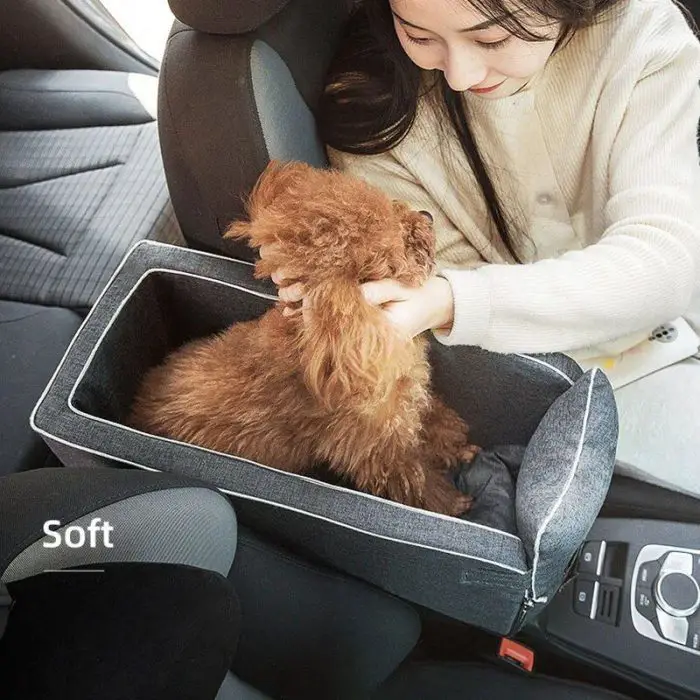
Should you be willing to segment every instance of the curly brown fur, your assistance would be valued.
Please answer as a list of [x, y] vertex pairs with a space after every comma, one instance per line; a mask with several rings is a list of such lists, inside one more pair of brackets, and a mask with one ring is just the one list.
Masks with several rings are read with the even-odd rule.
[[434, 270], [434, 235], [428, 219], [365, 183], [335, 171], [317, 170], [305, 165], [272, 163], [265, 170], [248, 201], [249, 221], [232, 224], [225, 236], [247, 240], [254, 247], [277, 242], [276, 253], [256, 263], [256, 276], [262, 278], [279, 268], [294, 268], [308, 289], [311, 312], [284, 317], [281, 303], [257, 320], [235, 324], [217, 336], [196, 340], [179, 349], [146, 375], [135, 399], [129, 424], [142, 430], [243, 457], [289, 472], [309, 473], [322, 462], [360, 490], [409, 505], [451, 515], [464, 514], [471, 499], [458, 491], [448, 477], [450, 469], [473, 456], [466, 423], [431, 394], [426, 339], [404, 340], [379, 310], [363, 300], [360, 283], [391, 277], [411, 286], [421, 285]]

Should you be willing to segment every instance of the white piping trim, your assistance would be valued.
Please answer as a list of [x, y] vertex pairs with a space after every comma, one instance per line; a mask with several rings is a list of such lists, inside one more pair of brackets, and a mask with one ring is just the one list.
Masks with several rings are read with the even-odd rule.
[[[123, 429], [146, 435], [134, 429], [84, 413], [74, 406], [73, 401], [75, 393], [114, 320], [140, 284], [149, 275], [157, 272], [187, 276], [224, 285], [258, 297], [273, 300], [278, 297], [245, 288], [239, 285], [192, 273], [162, 268], [152, 268], [143, 274], [126, 298], [121, 303], [93, 349], [70, 394], [68, 403], [71, 410], [81, 416]], [[30, 415], [30, 426], [38, 433], [65, 445], [109, 459], [116, 459], [112, 456], [66, 441], [39, 428], [35, 420], [37, 411], [64, 364], [66, 359], [83, 328], [91, 318], [101, 300], [133, 252], [140, 246], [162, 247], [183, 250], [181, 246], [152, 241], [139, 241], [128, 251], [104, 288], [69, 345], [62, 359]], [[573, 470], [569, 477], [565, 488], [538, 532], [535, 544], [535, 554], [532, 571], [533, 596], [536, 569], [539, 558], [539, 548], [543, 532], [555, 514], [571, 484], [582, 449], [583, 432]], [[299, 509], [299, 512], [374, 536], [477, 560], [520, 573], [527, 573], [522, 570], [478, 557], [444, 550], [413, 542], [409, 542], [367, 532]], [[475, 527], [520, 541], [520, 537], [487, 526], [432, 512], [430, 516], [459, 523], [465, 527]], [[517, 356], [548, 368], [572, 386], [575, 382], [560, 369], [543, 360], [526, 354], [513, 353]], [[349, 490], [311, 478], [282, 471], [237, 456], [242, 461], [304, 480], [309, 480], [324, 487], [344, 491]], [[184, 248], [196, 255], [253, 266], [251, 262], [206, 252]], [[241, 494], [224, 489], [218, 489], [225, 493], [263, 502], [291, 510], [298, 510], [289, 506]], [[416, 509], [360, 492], [352, 491], [357, 496], [380, 500], [392, 506], [412, 510]], [[150, 471], [161, 471], [127, 460], [120, 460], [133, 466]], [[591, 380], [584, 424], [587, 423], [593, 384]], [[210, 453], [220, 455], [224, 454], [196, 446], [190, 446]], [[183, 443], [165, 438], [155, 438], [178, 444]]]
[[160, 241], [150, 240], [142, 240], [133, 245], [131, 250], [126, 255], [130, 255], [133, 250], [139, 246], [154, 247], [162, 247], [180, 250], [185, 250], [193, 254], [225, 261], [230, 261], [246, 265], [250, 267], [255, 267], [256, 263], [238, 258], [203, 251], [185, 246], [166, 243]]
[[[100, 348], [115, 321], [124, 307], [142, 284], [151, 274], [164, 273], [194, 278], [236, 289], [242, 292], [263, 298], [273, 300], [277, 297], [247, 289], [239, 285], [187, 272], [160, 268], [152, 268], [144, 273], [121, 302], [93, 348], [71, 390], [68, 399], [68, 406], [71, 411], [87, 419], [154, 439], [178, 445], [186, 444], [194, 449], [219, 456], [230, 457], [228, 454], [164, 437], [154, 436], [139, 430], [83, 412], [74, 403], [75, 395], [86, 374], [89, 370], [96, 354]], [[315, 479], [273, 468], [242, 457], [235, 456], [240, 460], [255, 466], [293, 477], [319, 484], [345, 492], [355, 493], [359, 495], [389, 503], [398, 507], [425, 512], [418, 509], [364, 493], [325, 483]], [[521, 538], [516, 535], [480, 524], [437, 513], [431, 513], [434, 517], [496, 533], [502, 536], [509, 537], [521, 543]], [[76, 445], [77, 449], [84, 449]]]
[[[429, 550], [445, 553], [467, 559], [471, 559], [479, 561], [520, 574], [528, 574], [527, 569], [521, 569], [473, 555], [448, 550], [424, 544], [400, 539], [378, 534], [319, 515], [277, 502], [267, 500], [215, 486], [219, 492], [238, 496], [244, 499], [262, 502], [273, 506], [303, 514], [319, 520], [327, 521], [344, 528], [382, 539], [418, 547]], [[50, 434], [42, 430], [38, 430], [39, 433], [58, 443], [110, 460], [117, 460], [125, 464], [147, 471], [157, 473], [172, 473], [117, 457], [87, 447], [81, 446]], [[414, 508], [382, 499], [388, 505], [413, 509]], [[364, 493], [352, 491], [351, 493], [372, 498], [379, 498]], [[477, 524], [466, 521], [457, 520], [468, 526]], [[326, 486], [330, 485], [314, 480], [316, 484], [321, 483]], [[451, 516], [440, 516], [449, 518]], [[440, 514], [431, 514], [437, 516]]]
[[[69, 395], [68, 404], [71, 411], [83, 417], [139, 434], [177, 444], [186, 444], [171, 439], [155, 437], [123, 425], [84, 413], [74, 405], [73, 401], [78, 387], [94, 359], [96, 353], [119, 313], [143, 281], [151, 274], [158, 272], [192, 277], [234, 288], [246, 293], [272, 300], [278, 297], [254, 291], [235, 284], [186, 272], [153, 267], [142, 275], [127, 296], [119, 305], [89, 356]], [[35, 432], [70, 447], [109, 459], [117, 459], [114, 455], [110, 455], [67, 441], [44, 430], [37, 425], [35, 419], [37, 411], [62, 367], [82, 328], [92, 316], [99, 302], [125, 263], [130, 253], [122, 261], [110, 280], [103, 290], [70, 344], [57, 368], [30, 416], [30, 425]], [[289, 473], [239, 457], [236, 458], [259, 467], [311, 482], [316, 485], [320, 484], [324, 487], [351, 493], [360, 497], [377, 500], [394, 507], [425, 512], [418, 509], [361, 492], [353, 491], [304, 476]], [[457, 523], [466, 528], [475, 528], [496, 533], [501, 536], [522, 542], [518, 536], [480, 524], [437, 513], [430, 513], [432, 517]], [[452, 552], [457, 555], [482, 561], [520, 573], [527, 573], [527, 571], [471, 555]], [[180, 248], [176, 246], [154, 242], [141, 241], [133, 246], [132, 250], [141, 245], [157, 245], [170, 248]], [[161, 471], [141, 464], [122, 459], [125, 463], [150, 471]], [[402, 540], [394, 540], [404, 543], [445, 552], [450, 551]], [[198, 446], [188, 445], [195, 449], [222, 456], [231, 456]], [[232, 259], [196, 251], [196, 254], [227, 260]], [[310, 513], [312, 517], [324, 518]], [[270, 503], [282, 507], [286, 505]], [[345, 527], [353, 527], [337, 523]], [[250, 497], [240, 494], [244, 498]]]
[[[241, 456], [225, 453], [169, 438], [150, 434], [125, 425], [104, 419], [84, 412], [71, 406], [72, 411], [84, 418], [145, 437], [155, 440], [186, 447], [221, 457], [234, 457], [239, 461], [294, 479], [298, 479], [336, 491], [353, 494], [359, 497], [380, 501], [394, 507], [425, 514], [427, 511], [363, 492], [328, 483], [306, 475], [289, 472], [254, 461]], [[475, 527], [522, 542], [518, 536], [485, 525], [438, 513], [430, 512], [431, 517], [456, 523], [463, 527]], [[110, 458], [125, 461], [113, 455], [103, 455]], [[81, 450], [89, 449], [76, 445], [72, 445]], [[136, 466], [145, 466], [138, 463], [132, 463]]]
[[591, 611], [589, 615], [589, 619], [594, 620], [596, 615], [598, 605], [598, 601], [600, 593], [600, 582], [595, 580], [592, 600]]
[[35, 431], [41, 433], [35, 422], [36, 413], [43, 402], [49, 390], [62, 368], [72, 348], [86, 325], [96, 311], [101, 300], [136, 249], [141, 246], [150, 247], [158, 247], [189, 251], [198, 255], [255, 266], [247, 261], [231, 258], [225, 256], [193, 250], [180, 246], [154, 241], [142, 240], [137, 242], [129, 249], [100, 293], [87, 315], [74, 335], [50, 379], [35, 405], [30, 415], [30, 427]]
[[[345, 528], [381, 539], [405, 544], [460, 557], [474, 560], [501, 568], [520, 574], [526, 574], [528, 570], [523, 570], [500, 562], [496, 562], [476, 555], [462, 553], [411, 541], [408, 541], [372, 532], [328, 518], [325, 516], [314, 514], [307, 511], [275, 502], [260, 498], [238, 493], [221, 487], [219, 490], [225, 493], [238, 496], [242, 498], [261, 502], [305, 515], [309, 515], [319, 520], [322, 520]], [[465, 522], [470, 525], [477, 525], [466, 521], [458, 521]], [[434, 513], [430, 515], [440, 515]]]
[[601, 577], [607, 546], [607, 541], [603, 540], [600, 547], [598, 560], [596, 567], [596, 576]]
[[576, 453], [572, 462], [572, 466], [563, 490], [553, 505], [545, 519], [538, 530], [535, 542], [531, 581], [532, 593], [534, 601], [541, 603], [547, 602], [547, 596], [539, 598], [536, 592], [536, 574], [539, 561], [541, 540], [544, 533], [563, 501], [570, 488], [579, 465], [585, 439], [589, 417], [592, 393], [598, 368], [594, 368], [591, 373], [585, 411], [584, 413], [582, 427]]
[[69, 394], [68, 405], [71, 410], [82, 415], [94, 418], [88, 414], [81, 413], [72, 403], [76, 392], [85, 375], [89, 369], [94, 358], [112, 327], [124, 308], [147, 278], [154, 274], [162, 273], [198, 279], [224, 286], [265, 299], [274, 301], [278, 297], [246, 289], [240, 285], [210, 278], [197, 274], [163, 268], [151, 268], [142, 274], [130, 291], [119, 304], [89, 355]]
[[543, 360], [526, 354], [514, 353], [517, 356], [548, 368], [558, 375], [564, 379], [572, 386], [576, 382], [564, 372], [560, 369], [555, 366], [550, 364]]
[[[430, 517], [457, 523], [462, 527], [469, 528], [474, 527], [516, 540], [521, 544], [521, 539], [516, 535], [481, 524], [439, 513], [430, 512], [411, 506], [363, 492], [328, 483], [312, 477], [285, 471], [236, 455], [231, 455], [188, 443], [143, 432], [125, 425], [106, 420], [83, 412], [78, 409], [72, 409], [76, 413], [86, 418], [120, 429], [136, 433], [142, 436], [180, 446], [184, 445], [193, 449], [222, 457], [233, 457], [239, 461], [294, 479], [311, 483], [313, 485], [344, 493], [347, 493], [371, 500], [379, 501], [392, 507], [420, 513], [424, 515], [428, 512]], [[111, 459], [121, 459], [112, 455]]]

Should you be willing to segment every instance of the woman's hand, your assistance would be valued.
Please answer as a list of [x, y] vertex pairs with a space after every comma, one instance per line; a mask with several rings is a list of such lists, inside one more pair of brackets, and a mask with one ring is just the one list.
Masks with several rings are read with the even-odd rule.
[[[361, 286], [365, 299], [371, 304], [382, 307], [389, 321], [395, 325], [400, 332], [409, 337], [414, 337], [427, 330], [440, 329], [448, 332], [454, 320], [454, 302], [450, 284], [446, 279], [434, 275], [418, 288], [409, 287], [391, 279], [368, 282]], [[295, 281], [298, 277], [293, 270], [281, 268], [272, 273], [271, 278], [279, 288], [279, 299], [287, 305], [283, 310], [283, 315], [290, 316], [299, 312], [303, 306], [306, 291], [303, 284]], [[268, 245], [260, 248], [261, 258], [273, 252]]]
[[389, 279], [365, 283], [362, 287], [363, 295], [369, 303], [382, 307], [388, 319], [404, 334], [409, 337], [414, 337], [427, 330], [440, 329], [448, 332], [454, 320], [454, 302], [451, 287], [448, 281], [442, 277], [432, 276], [420, 288], [406, 287], [395, 280]]
[[[279, 288], [278, 295], [280, 300], [289, 306], [283, 307], [283, 315], [288, 316], [294, 315], [300, 311], [300, 308], [295, 308], [295, 305], [304, 301], [305, 289], [302, 283], [295, 281], [298, 276], [293, 269], [279, 268], [271, 273], [271, 279]], [[268, 244], [260, 247], [259, 254], [261, 258], [269, 257], [275, 253], [276, 248], [276, 244]]]

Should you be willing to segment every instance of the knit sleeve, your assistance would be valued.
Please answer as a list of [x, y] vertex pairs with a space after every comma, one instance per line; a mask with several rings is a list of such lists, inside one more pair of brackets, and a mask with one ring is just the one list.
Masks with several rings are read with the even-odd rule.
[[402, 201], [416, 211], [427, 211], [432, 217], [437, 240], [453, 240], [457, 236], [460, 240], [460, 269], [471, 269], [484, 264], [483, 258], [476, 249], [467, 242], [441, 208], [431, 197], [424, 188], [390, 151], [376, 155], [356, 155], [338, 151], [327, 147], [329, 161], [333, 167], [363, 180], [385, 192], [389, 197]]
[[682, 315], [687, 310], [694, 286], [700, 277], [700, 169], [696, 137], [700, 112], [700, 43], [689, 34], [665, 36], [666, 46], [673, 46], [673, 54], [648, 62], [636, 81], [609, 154], [607, 198], [600, 202], [605, 228], [599, 241], [582, 250], [524, 265], [489, 265], [473, 271], [444, 270], [451, 284], [455, 301], [455, 321], [450, 334], [437, 336], [442, 343], [478, 345], [497, 352], [569, 352], [597, 346], [640, 333]]

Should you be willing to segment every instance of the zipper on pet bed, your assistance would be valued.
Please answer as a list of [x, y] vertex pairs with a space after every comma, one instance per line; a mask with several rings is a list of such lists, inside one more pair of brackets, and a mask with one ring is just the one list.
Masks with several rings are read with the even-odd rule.
[[518, 615], [514, 624], [514, 629], [519, 630], [524, 620], [531, 610], [534, 608], [535, 604], [534, 600], [532, 599], [530, 591], [527, 591], [519, 610]]

